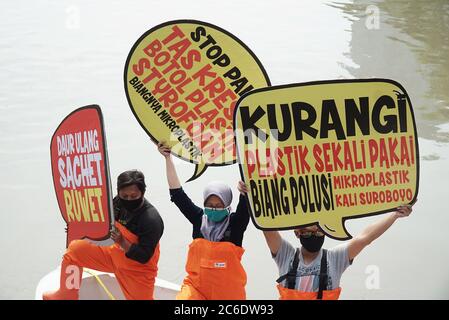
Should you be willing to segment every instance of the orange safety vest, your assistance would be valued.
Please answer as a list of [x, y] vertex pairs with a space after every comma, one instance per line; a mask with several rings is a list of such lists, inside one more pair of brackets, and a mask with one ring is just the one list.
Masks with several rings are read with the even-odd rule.
[[[291, 267], [289, 271], [286, 275], [281, 276], [277, 281], [278, 283], [277, 288], [280, 294], [280, 300], [338, 300], [341, 292], [341, 287], [331, 290], [326, 290], [328, 278], [327, 269], [327, 250], [323, 249], [320, 269], [319, 292], [307, 292], [294, 289], [296, 281], [298, 264], [299, 264], [299, 249], [297, 249], [295, 253], [294, 259]], [[287, 288], [279, 284], [285, 279], [287, 279]]]
[[187, 275], [183, 282], [181, 291], [176, 298], [178, 300], [246, 300], [245, 286], [247, 281], [246, 273], [241, 263], [241, 258], [244, 252], [243, 248], [235, 245], [231, 242], [214, 242], [200, 238], [196, 238], [189, 246], [188, 256], [186, 266]]
[[[280, 294], [280, 300], [318, 300], [318, 292], [308, 292], [285, 288], [278, 283], [277, 288]], [[323, 290], [322, 295], [322, 300], [338, 300], [341, 292], [341, 287], [331, 290]]]
[[[114, 273], [127, 300], [128, 299], [153, 299], [154, 285], [158, 269], [157, 265], [160, 253], [159, 244], [157, 244], [152, 257], [144, 265], [127, 257], [117, 242], [109, 246], [98, 246], [84, 240], [76, 240], [71, 242], [64, 257], [69, 264], [73, 264], [83, 267], [87, 266], [92, 269]], [[126, 240], [133, 244], [138, 244], [138, 237], [121, 224], [115, 221], [115, 226]]]

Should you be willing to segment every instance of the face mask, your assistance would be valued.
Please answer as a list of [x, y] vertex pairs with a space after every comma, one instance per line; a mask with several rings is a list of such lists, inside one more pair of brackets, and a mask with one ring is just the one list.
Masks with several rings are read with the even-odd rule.
[[227, 208], [220, 209], [210, 208], [206, 207], [205, 209], [204, 207], [204, 214], [206, 214], [208, 218], [209, 219], [214, 222], [219, 222], [223, 220], [229, 213], [229, 209]]
[[324, 242], [324, 236], [319, 237], [315, 235], [311, 235], [311, 236], [306, 238], [302, 236], [299, 236], [300, 241], [303, 247], [308, 251], [312, 253], [317, 252], [320, 250]]
[[143, 198], [141, 198], [133, 200], [127, 200], [120, 198], [120, 201], [123, 207], [128, 211], [132, 211], [138, 208], [141, 204], [143, 200]]

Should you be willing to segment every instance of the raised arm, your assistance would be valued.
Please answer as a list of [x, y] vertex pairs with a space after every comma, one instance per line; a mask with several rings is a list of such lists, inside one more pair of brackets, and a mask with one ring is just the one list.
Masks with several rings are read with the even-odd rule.
[[181, 212], [192, 224], [196, 224], [201, 217], [203, 213], [201, 208], [195, 205], [192, 201], [183, 190], [174, 165], [170, 152], [170, 148], [162, 140], [158, 145], [158, 149], [160, 153], [164, 156], [166, 163], [166, 168], [167, 180], [169, 185], [171, 201], [174, 202]]
[[[264, 235], [269, 248], [273, 256], [276, 256], [279, 249], [280, 248], [282, 239], [279, 232], [277, 231], [264, 231], [263, 233]], [[241, 194], [246, 196], [248, 192], [248, 187], [244, 184], [243, 180], [238, 183], [238, 189]]]
[[275, 257], [277, 254], [281, 245], [282, 239], [281, 234], [277, 231], [263, 231], [266, 241], [273, 257]]
[[389, 229], [397, 219], [402, 217], [406, 217], [410, 215], [412, 211], [412, 205], [405, 205], [397, 208], [397, 211], [391, 213], [379, 221], [367, 227], [362, 233], [350, 240], [348, 247], [348, 251], [349, 259], [352, 260], [367, 246], [382, 235], [385, 231]]
[[244, 231], [246, 228], [249, 222], [250, 217], [249, 214], [249, 210], [247, 204], [247, 193], [248, 191], [246, 186], [243, 181], [239, 181], [237, 187], [237, 188], [240, 193], [239, 200], [235, 213], [234, 217], [234, 221], [237, 221], [237, 225], [239, 225], [240, 229]]
[[166, 163], [166, 173], [169, 186], [170, 189], [177, 189], [181, 188], [181, 184], [177, 175], [176, 169], [173, 162], [170, 151], [170, 147], [167, 146], [164, 142], [165, 141], [161, 141], [158, 145], [158, 149], [160, 153], [164, 156]]

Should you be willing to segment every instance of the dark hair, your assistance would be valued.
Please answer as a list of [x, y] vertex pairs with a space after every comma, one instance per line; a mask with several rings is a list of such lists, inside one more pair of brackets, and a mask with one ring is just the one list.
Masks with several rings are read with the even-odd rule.
[[144, 193], [146, 189], [145, 178], [143, 173], [137, 170], [129, 170], [120, 174], [117, 179], [117, 191], [119, 191], [123, 188], [132, 185], [136, 185], [142, 193]]

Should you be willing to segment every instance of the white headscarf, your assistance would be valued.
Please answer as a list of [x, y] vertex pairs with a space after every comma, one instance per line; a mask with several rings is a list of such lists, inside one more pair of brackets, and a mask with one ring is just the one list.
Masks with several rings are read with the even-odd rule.
[[[217, 222], [212, 221], [204, 214], [202, 218], [201, 232], [203, 236], [206, 240], [217, 242], [222, 240], [227, 229], [229, 225], [230, 219], [230, 214], [226, 216], [224, 220]], [[223, 203], [225, 208], [228, 208], [229, 212], [231, 211], [232, 195], [232, 191], [230, 187], [222, 182], [218, 181], [213, 181], [208, 184], [205, 188], [203, 194], [204, 200], [204, 204], [210, 195], [214, 195], [220, 198]]]
[[215, 242], [218, 242], [222, 240], [227, 229], [229, 225], [230, 219], [230, 215], [228, 214], [223, 220], [219, 222], [215, 222], [209, 219], [208, 218], [206, 214], [205, 213], [202, 217], [201, 232], [204, 238], [204, 239]]

